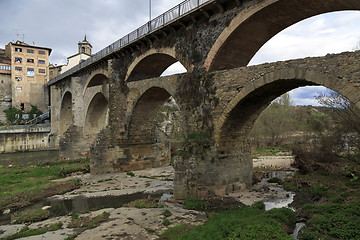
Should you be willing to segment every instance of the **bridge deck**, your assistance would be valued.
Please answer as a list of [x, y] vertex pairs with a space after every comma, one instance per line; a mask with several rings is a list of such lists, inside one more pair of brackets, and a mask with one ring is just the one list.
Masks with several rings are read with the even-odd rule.
[[217, 1], [215, 0], [185, 0], [171, 9], [155, 18], [123, 37], [101, 50], [99, 51], [91, 57], [77, 65], [53, 79], [48, 82], [48, 85], [51, 85], [94, 63], [99, 61], [116, 52], [117, 52], [135, 42], [140, 40], [145, 37], [173, 23], [195, 11], [199, 10], [199, 9]]

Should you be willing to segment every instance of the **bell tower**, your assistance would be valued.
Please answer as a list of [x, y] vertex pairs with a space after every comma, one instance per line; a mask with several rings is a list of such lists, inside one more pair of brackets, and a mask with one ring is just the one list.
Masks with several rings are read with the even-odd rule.
[[92, 45], [87, 41], [86, 36], [86, 34], [83, 41], [78, 43], [78, 49], [80, 54], [84, 53], [85, 54], [92, 55]]

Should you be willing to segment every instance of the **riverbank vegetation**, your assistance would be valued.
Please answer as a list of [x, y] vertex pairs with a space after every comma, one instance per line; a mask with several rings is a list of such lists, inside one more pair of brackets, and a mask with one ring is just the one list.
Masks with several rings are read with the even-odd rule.
[[360, 173], [360, 110], [350, 102], [339, 94], [333, 93], [317, 96], [321, 107], [308, 106], [304, 107], [296, 107], [291, 104], [291, 100], [286, 95], [275, 101], [259, 117], [252, 133], [252, 142], [255, 147], [253, 151], [254, 156], [271, 153], [276, 154], [284, 150], [292, 152], [295, 157], [294, 167], [300, 170], [293, 178], [283, 181], [276, 179], [270, 180], [283, 185], [285, 189], [296, 193], [292, 206], [295, 207], [298, 220], [307, 222], [305, 226], [301, 231], [299, 238], [307, 240], [314, 239], [360, 239], [360, 183], [359, 179]]
[[84, 173], [89, 171], [89, 160], [83, 159], [77, 159], [79, 160], [63, 161], [57, 161], [38, 164], [20, 165], [22, 166], [10, 165], [5, 167], [3, 166], [0, 167], [0, 210], [10, 209], [13, 210], [29, 205], [32, 203], [50, 196], [67, 192], [79, 187], [80, 182], [78, 180], [60, 181], [53, 181], [57, 179], [63, 178], [73, 173], [78, 172]]
[[265, 205], [261, 202], [259, 202], [250, 207], [244, 205], [239, 208], [234, 210], [214, 211], [209, 211], [208, 215], [211, 215], [205, 224], [200, 226], [195, 227], [188, 224], [183, 224], [170, 228], [161, 235], [160, 239], [182, 240], [189, 239], [199, 240], [208, 239], [227, 239], [235, 240], [240, 239], [244, 240], [251, 239], [263, 240], [274, 239], [283, 240], [288, 239], [292, 239], [288, 234], [295, 227], [295, 213], [288, 208], [274, 209], [265, 212]]

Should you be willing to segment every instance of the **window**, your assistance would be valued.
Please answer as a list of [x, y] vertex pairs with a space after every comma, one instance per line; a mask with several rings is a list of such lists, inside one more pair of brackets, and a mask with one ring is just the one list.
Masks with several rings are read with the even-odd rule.
[[45, 55], [45, 51], [41, 50], [40, 50], [37, 52], [41, 55]]
[[38, 63], [41, 64], [45, 64], [45, 60], [39, 60]]
[[20, 91], [22, 90], [22, 87], [17, 87], [16, 89]]
[[34, 53], [34, 50], [32, 49], [27, 49], [27, 53]]
[[15, 57], [15, 63], [22, 63], [22, 58], [19, 58]]
[[6, 70], [11, 70], [11, 66], [6, 66]]
[[27, 76], [30, 77], [34, 77], [34, 68], [28, 68], [27, 71]]
[[21, 103], [20, 106], [21, 110], [24, 110], [24, 103]]
[[15, 80], [18, 81], [22, 81], [22, 77], [15, 77]]
[[39, 73], [46, 73], [45, 69], [39, 69]]
[[15, 67], [15, 72], [18, 73], [22, 71], [22, 67]]
[[15, 51], [18, 52], [22, 52], [22, 48], [15, 48]]
[[27, 59], [27, 63], [34, 63], [34, 59]]

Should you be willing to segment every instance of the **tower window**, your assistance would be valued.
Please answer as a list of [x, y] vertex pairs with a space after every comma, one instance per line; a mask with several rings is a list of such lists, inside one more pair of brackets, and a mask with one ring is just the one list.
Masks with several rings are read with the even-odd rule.
[[27, 59], [27, 63], [34, 63], [34, 59]]
[[34, 53], [34, 50], [32, 49], [27, 49], [27, 53]]
[[38, 63], [41, 64], [45, 64], [45, 60], [39, 60]]
[[15, 57], [15, 63], [22, 63], [22, 58], [19, 58]]
[[41, 55], [45, 55], [45, 51], [41, 50], [40, 50], [37, 52]]
[[22, 48], [15, 48], [15, 51], [18, 52], [22, 52]]

